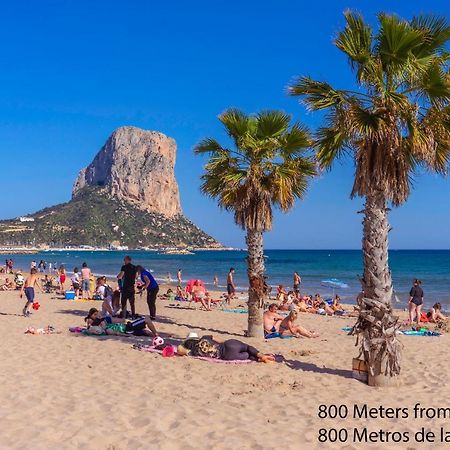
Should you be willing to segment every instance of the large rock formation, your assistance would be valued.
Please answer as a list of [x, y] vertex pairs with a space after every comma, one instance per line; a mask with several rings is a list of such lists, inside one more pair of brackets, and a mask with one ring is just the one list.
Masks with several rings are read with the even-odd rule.
[[173, 217], [182, 214], [177, 183], [174, 173], [174, 169], [176, 154], [176, 141], [161, 133], [143, 130], [135, 127], [127, 126], [116, 129], [108, 139], [89, 166], [81, 170], [74, 184], [73, 193], [73, 198], [87, 186], [103, 186], [109, 194], [118, 199], [130, 203], [145, 211], [161, 214], [167, 217]]
[[69, 202], [49, 207], [29, 215], [26, 221], [16, 219], [0, 221], [0, 244], [17, 245], [45, 245], [53, 247], [81, 246], [110, 247], [125, 246], [136, 249], [178, 247], [220, 248], [221, 244], [183, 216], [180, 204], [178, 187], [174, 173], [176, 142], [161, 133], [142, 130], [134, 127], [121, 127], [114, 132], [89, 166], [80, 172], [74, 184], [72, 198]]

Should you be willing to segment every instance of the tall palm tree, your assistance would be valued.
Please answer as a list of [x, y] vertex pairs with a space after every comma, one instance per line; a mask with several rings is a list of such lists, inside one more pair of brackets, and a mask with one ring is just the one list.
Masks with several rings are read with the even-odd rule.
[[407, 200], [410, 193], [412, 177], [418, 167], [423, 166], [444, 175], [448, 169], [450, 142], [450, 78], [448, 66], [449, 57], [444, 48], [450, 37], [450, 28], [445, 19], [428, 16], [417, 17], [407, 22], [394, 15], [378, 14], [378, 29], [375, 33], [358, 13], [345, 12], [346, 25], [335, 41], [337, 47], [346, 54], [356, 78], [357, 89], [353, 90], [336, 89], [326, 82], [316, 81], [308, 77], [300, 77], [289, 87], [290, 95], [299, 96], [310, 110], [326, 110], [324, 126], [318, 129], [315, 139], [318, 160], [323, 168], [329, 169], [335, 159], [347, 154], [353, 155], [355, 163], [355, 177], [351, 196], [365, 197], [362, 246], [364, 267], [362, 286], [364, 292], [359, 319], [353, 331], [361, 340], [361, 351], [370, 367], [370, 384], [384, 384], [392, 381], [391, 377], [400, 374], [400, 347], [395, 336], [398, 318], [393, 316], [390, 302], [393, 292], [392, 280], [388, 262], [388, 205], [399, 206]]
[[229, 109], [218, 117], [234, 144], [232, 148], [225, 148], [215, 140], [210, 138], [202, 140], [193, 150], [198, 154], [208, 153], [209, 157], [202, 179], [201, 189], [203, 193], [218, 200], [220, 207], [234, 212], [235, 222], [246, 231], [248, 274], [249, 283], [248, 318], [248, 336], [262, 336], [262, 309], [264, 296], [264, 276], [265, 268], [263, 250], [263, 232], [271, 230], [273, 218], [273, 206], [279, 207], [284, 213], [293, 207], [295, 199], [303, 197], [307, 189], [309, 179], [315, 175], [315, 161], [308, 153], [310, 138], [307, 129], [299, 124], [290, 125], [290, 116], [280, 111], [266, 111], [253, 115], [247, 115], [236, 109]]

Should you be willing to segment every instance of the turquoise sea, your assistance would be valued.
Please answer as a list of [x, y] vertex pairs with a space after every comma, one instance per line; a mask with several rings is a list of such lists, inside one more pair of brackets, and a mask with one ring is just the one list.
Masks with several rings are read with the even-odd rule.
[[[88, 252], [65, 251], [61, 252], [47, 252], [31, 255], [11, 255], [17, 268], [28, 269], [32, 260], [40, 261], [42, 259], [56, 265], [64, 264], [69, 272], [86, 261], [95, 274], [115, 276], [120, 269], [124, 254], [129, 253], [136, 264], [141, 264], [152, 271], [157, 279], [166, 281], [169, 273], [174, 280], [179, 267], [183, 272], [183, 280], [194, 278], [203, 279], [207, 285], [212, 286], [214, 274], [218, 276], [220, 287], [224, 288], [227, 273], [230, 267], [236, 268], [235, 281], [241, 291], [247, 288], [245, 251], [199, 251], [192, 255], [160, 255], [154, 252], [135, 251], [131, 252]], [[349, 288], [336, 290], [344, 299], [353, 301], [360, 288], [358, 277], [362, 272], [362, 253], [357, 250], [266, 250], [266, 269], [269, 283], [273, 286], [280, 284], [292, 287], [292, 273], [298, 270], [302, 277], [302, 292], [312, 294], [318, 292], [327, 298], [333, 294], [333, 290], [321, 285], [321, 281], [330, 278], [336, 278], [348, 284]], [[427, 306], [437, 301], [443, 303], [445, 309], [450, 310], [450, 250], [392, 250], [390, 254], [390, 265], [393, 275], [395, 290], [402, 306], [406, 304], [412, 279], [416, 277], [422, 280]]]

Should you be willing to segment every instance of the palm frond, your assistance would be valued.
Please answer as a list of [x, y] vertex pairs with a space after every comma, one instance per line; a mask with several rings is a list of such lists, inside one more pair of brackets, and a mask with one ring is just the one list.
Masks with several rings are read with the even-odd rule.
[[316, 156], [321, 168], [328, 170], [332, 167], [333, 162], [337, 159], [341, 158], [348, 150], [347, 146], [349, 142], [350, 138], [344, 130], [331, 126], [329, 127], [321, 127], [317, 130], [314, 145], [316, 149]]
[[372, 56], [372, 30], [370, 26], [365, 23], [361, 15], [347, 10], [344, 14], [347, 22], [343, 31], [339, 33], [337, 38], [335, 41], [335, 45], [347, 55], [353, 68], [357, 68], [368, 63]]
[[219, 115], [219, 119], [225, 127], [227, 132], [235, 141], [241, 139], [245, 134], [249, 132], [249, 117], [244, 113], [238, 109], [234, 108], [231, 108]]
[[206, 138], [201, 141], [194, 147], [194, 151], [196, 154], [209, 153], [213, 153], [228, 152], [228, 150], [224, 148], [219, 144], [217, 140], [210, 138]]
[[396, 15], [379, 14], [380, 29], [377, 38], [377, 43], [376, 48], [383, 65], [384, 70], [391, 74], [397, 72], [408, 60], [416, 49], [420, 47], [425, 39], [424, 32], [420, 30], [411, 27], [407, 21], [399, 19]]
[[413, 18], [410, 22], [410, 26], [414, 29], [424, 33], [424, 39], [420, 46], [415, 48], [414, 52], [417, 57], [421, 57], [434, 54], [438, 51], [444, 50], [445, 45], [450, 38], [450, 26], [446, 18], [432, 15], [421, 15]]
[[285, 159], [290, 159], [294, 158], [298, 156], [309, 148], [312, 144], [309, 131], [307, 127], [296, 123], [291, 128], [288, 132], [286, 132], [281, 140], [280, 147], [280, 152], [281, 156]]
[[292, 85], [288, 87], [288, 91], [289, 95], [302, 97], [302, 100], [310, 110], [318, 110], [332, 107], [336, 107], [345, 102], [346, 98], [345, 92], [334, 89], [332, 86], [325, 82], [320, 82], [304, 76], [297, 79]]
[[276, 138], [286, 132], [289, 127], [291, 116], [281, 111], [272, 111], [263, 111], [257, 114], [256, 119], [256, 131], [255, 135], [257, 139], [269, 139]]

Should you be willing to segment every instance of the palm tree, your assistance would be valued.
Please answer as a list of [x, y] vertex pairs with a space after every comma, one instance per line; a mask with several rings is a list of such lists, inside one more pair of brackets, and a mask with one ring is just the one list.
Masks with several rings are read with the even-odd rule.
[[236, 109], [230, 109], [218, 116], [234, 144], [233, 148], [225, 148], [217, 141], [210, 138], [202, 140], [193, 150], [198, 154], [208, 153], [209, 157], [202, 179], [201, 189], [203, 193], [218, 200], [219, 206], [234, 213], [235, 222], [247, 232], [246, 237], [249, 287], [248, 314], [248, 336], [261, 336], [263, 331], [261, 310], [264, 297], [264, 276], [265, 268], [263, 250], [263, 232], [271, 230], [273, 218], [273, 206], [279, 207], [284, 213], [293, 207], [295, 199], [304, 197], [309, 179], [315, 175], [315, 160], [307, 153], [310, 142], [309, 134], [306, 128], [298, 124], [290, 125], [290, 116], [280, 111], [266, 111], [253, 115], [247, 115]]
[[290, 95], [297, 96], [312, 110], [326, 110], [324, 126], [318, 129], [314, 140], [318, 160], [322, 168], [329, 169], [335, 159], [351, 154], [355, 162], [355, 177], [351, 195], [365, 198], [362, 242], [364, 270], [362, 281], [363, 296], [359, 318], [353, 330], [361, 340], [361, 350], [370, 369], [369, 384], [388, 384], [400, 371], [400, 347], [395, 335], [398, 318], [394, 317], [390, 303], [393, 292], [392, 280], [388, 262], [388, 205], [399, 206], [407, 200], [410, 194], [412, 177], [420, 166], [445, 175], [448, 168], [450, 143], [450, 78], [448, 68], [449, 57], [445, 50], [445, 46], [450, 37], [450, 28], [445, 19], [422, 15], [407, 22], [394, 15], [378, 14], [379, 27], [376, 34], [358, 13], [345, 12], [346, 25], [335, 41], [336, 46], [345, 53], [356, 76], [357, 90], [334, 89], [330, 84], [302, 76], [289, 87]]

